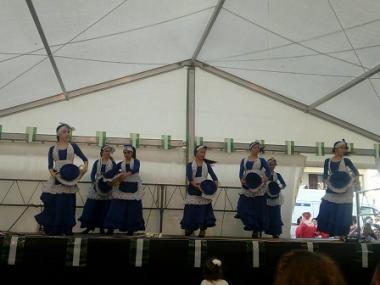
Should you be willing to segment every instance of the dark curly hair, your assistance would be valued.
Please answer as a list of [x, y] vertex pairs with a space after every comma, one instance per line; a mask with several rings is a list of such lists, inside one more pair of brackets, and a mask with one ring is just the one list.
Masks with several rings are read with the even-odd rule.
[[300, 250], [292, 251], [282, 256], [277, 266], [276, 275], [274, 285], [296, 285], [300, 284], [317, 285], [345, 285], [346, 283], [338, 267], [332, 259], [326, 255]]

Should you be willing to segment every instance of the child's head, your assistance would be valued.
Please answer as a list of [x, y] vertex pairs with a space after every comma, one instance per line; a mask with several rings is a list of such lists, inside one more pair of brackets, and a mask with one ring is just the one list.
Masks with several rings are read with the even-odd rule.
[[223, 279], [222, 264], [221, 260], [215, 257], [208, 259], [206, 262], [204, 270], [204, 278], [207, 280], [211, 281], [216, 280]]

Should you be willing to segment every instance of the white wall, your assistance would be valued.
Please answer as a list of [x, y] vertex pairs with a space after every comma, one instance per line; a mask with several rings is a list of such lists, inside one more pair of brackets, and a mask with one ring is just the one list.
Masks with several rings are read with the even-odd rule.
[[38, 127], [38, 133], [45, 134], [54, 134], [57, 126], [60, 121], [69, 123], [76, 128], [74, 135], [95, 135], [96, 131], [107, 131], [107, 136], [128, 137], [130, 133], [140, 133], [143, 138], [160, 138], [162, 134], [169, 134], [174, 139], [184, 139], [186, 135], [186, 68], [175, 71], [94, 93], [90, 95], [86, 95], [63, 102], [49, 105], [0, 118], [0, 123], [3, 127], [3, 132], [19, 132], [24, 133], [26, 126], [33, 126]]
[[287, 140], [294, 140], [296, 145], [304, 145], [315, 146], [316, 141], [324, 141], [326, 146], [331, 146], [334, 142], [343, 138], [359, 148], [373, 148], [374, 141], [365, 138], [359, 135], [300, 111], [273, 100], [204, 71], [197, 69], [196, 76], [196, 135], [212, 141], [223, 141], [225, 137], [231, 137], [238, 142], [249, 142], [256, 139], [264, 139], [266, 143], [283, 144]]

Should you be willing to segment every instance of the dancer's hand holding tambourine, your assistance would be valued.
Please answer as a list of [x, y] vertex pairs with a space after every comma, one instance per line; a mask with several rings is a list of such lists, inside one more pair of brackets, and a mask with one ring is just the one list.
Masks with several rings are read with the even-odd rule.
[[209, 199], [212, 199], [213, 195], [216, 193], [218, 185], [218, 182], [212, 180], [206, 179], [202, 181], [199, 186], [202, 193], [202, 196]]
[[132, 175], [132, 172], [128, 171], [130, 172], [122, 172], [118, 177], [119, 182], [121, 182], [125, 180], [128, 176]]
[[82, 178], [87, 171], [87, 166], [85, 165], [81, 165], [80, 167], [79, 165], [80, 177]]
[[48, 170], [50, 171], [50, 175], [55, 178], [58, 172], [56, 170], [52, 169]]
[[200, 191], [202, 191], [200, 187], [200, 183], [196, 183], [193, 181], [191, 181], [190, 184], [194, 187]]

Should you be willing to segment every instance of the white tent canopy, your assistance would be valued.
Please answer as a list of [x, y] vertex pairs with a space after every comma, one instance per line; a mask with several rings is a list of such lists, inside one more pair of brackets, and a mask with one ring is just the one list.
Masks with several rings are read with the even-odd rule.
[[[39, 134], [54, 134], [58, 122], [63, 121], [76, 126], [74, 136], [94, 136], [97, 131], [107, 131], [107, 137], [127, 138], [130, 133], [139, 133], [141, 138], [158, 139], [163, 135], [171, 135], [172, 140], [188, 141], [188, 148], [178, 147], [168, 150], [141, 147], [138, 152], [143, 163], [142, 174], [144, 183], [184, 184], [186, 152], [190, 152], [196, 135], [208, 142], [223, 142], [225, 138], [233, 138], [236, 142], [247, 143], [255, 139], [264, 139], [266, 143], [281, 145], [287, 140], [294, 140], [298, 146], [315, 146], [315, 142], [324, 142], [327, 148], [343, 137], [368, 152], [366, 156], [354, 157], [355, 164], [367, 168], [374, 167], [373, 147], [380, 142], [380, 8], [380, 2], [372, 0], [154, 0], [0, 0], [0, 132], [24, 133], [27, 126], [36, 126]], [[28, 206], [26, 202], [39, 203], [40, 179], [45, 181], [47, 174], [46, 157], [47, 145], [21, 143], [0, 139], [0, 202], [9, 203], [13, 208], [0, 207], [0, 226], [8, 230]], [[219, 210], [234, 209], [238, 192], [227, 187], [241, 185], [237, 175], [240, 159], [247, 154], [242, 152], [226, 153], [219, 148], [211, 148], [207, 156], [218, 161], [215, 168], [225, 192], [214, 206]], [[298, 187], [305, 166], [321, 166], [325, 157], [309, 154], [286, 155], [275, 153], [288, 185], [283, 215], [288, 228]], [[231, 212], [214, 234], [231, 235], [242, 231]], [[179, 233], [178, 212], [168, 210], [164, 232]], [[19, 231], [32, 231], [36, 225], [32, 216], [39, 209], [33, 209], [14, 227]], [[149, 231], [157, 231], [158, 211], [145, 210]], [[92, 162], [98, 158], [98, 145], [82, 144], [82, 148]], [[182, 208], [183, 188], [176, 198], [175, 208]], [[148, 206], [156, 201], [147, 195], [143, 203]], [[218, 212], [218, 219], [223, 221], [225, 212]], [[122, 159], [119, 147], [115, 159]], [[85, 182], [81, 190], [84, 196], [87, 190]]]
[[270, 91], [287, 104], [320, 117], [327, 117], [330, 122], [336, 118], [351, 125], [356, 131], [378, 141], [380, 133], [379, 119], [380, 95], [379, 67], [380, 61], [380, 5], [379, 1], [330, 0], [326, 1], [256, 0], [229, 0], [223, 1], [187, 0], [101, 1], [1, 0], [0, 5], [0, 37], [2, 41], [0, 48], [0, 116], [4, 116], [33, 107], [70, 98], [72, 91], [116, 79], [130, 76], [156, 68], [162, 68], [171, 64], [191, 59], [187, 64], [203, 62], [209, 66], [227, 74], [253, 83]]

